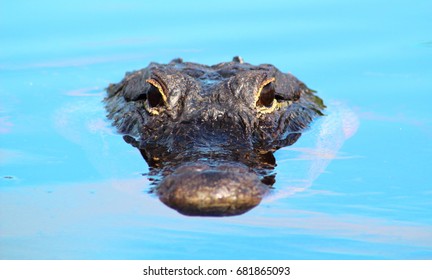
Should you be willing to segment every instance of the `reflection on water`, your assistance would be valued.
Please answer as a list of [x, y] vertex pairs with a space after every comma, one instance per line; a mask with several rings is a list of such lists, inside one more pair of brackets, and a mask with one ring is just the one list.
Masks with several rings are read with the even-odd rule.
[[[429, 18], [430, 0], [415, 3], [367, 1], [356, 3], [275, 1], [263, 7], [256, 3], [216, 1], [197, 11], [180, 2], [151, 2], [152, 10], [165, 11], [164, 22], [160, 21], [160, 13], [148, 13], [148, 4], [129, 1], [103, 6], [88, 3], [85, 10], [79, 0], [65, 7], [43, 1], [23, 6], [12, 1], [2, 6], [0, 20], [0, 186], [0, 259], [349, 259], [432, 259], [432, 200], [430, 162], [432, 152], [431, 83], [429, 32], [432, 28]], [[211, 64], [230, 58], [239, 54], [252, 63], [271, 63], [286, 71], [291, 71], [317, 91], [329, 106], [326, 117], [321, 119], [293, 145], [275, 152], [277, 180], [273, 189], [257, 207], [241, 216], [220, 218], [183, 216], [165, 206], [153, 195], [148, 193], [151, 187], [147, 177], [148, 167], [134, 148], [125, 144], [106, 122], [104, 108], [100, 101], [106, 85], [123, 77], [125, 71], [142, 68], [151, 61], [166, 61], [178, 55], [189, 61]]]
[[339, 102], [334, 102], [329, 104], [327, 110], [325, 111], [326, 115], [322, 120], [318, 120], [312, 136], [314, 137], [309, 137], [313, 146], [309, 148], [286, 147], [282, 149], [288, 153], [294, 152], [295, 157], [285, 158], [278, 161], [281, 164], [293, 164], [297, 164], [298, 161], [306, 161], [305, 170], [299, 173], [295, 172], [289, 172], [289, 176], [299, 176], [295, 179], [289, 179], [287, 175], [283, 177], [286, 182], [295, 181], [293, 185], [290, 184], [290, 188], [279, 191], [269, 199], [273, 200], [280, 197], [289, 196], [306, 189], [312, 186], [315, 180], [324, 172], [331, 161], [344, 158], [338, 153], [345, 141], [354, 135], [358, 129], [359, 123], [357, 115], [347, 106]]

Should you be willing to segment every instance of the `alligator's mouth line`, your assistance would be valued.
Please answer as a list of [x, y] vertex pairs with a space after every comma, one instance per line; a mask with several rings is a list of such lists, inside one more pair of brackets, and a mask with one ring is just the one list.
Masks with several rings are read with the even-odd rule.
[[187, 62], [177, 59], [167, 64], [152, 63], [146, 68], [127, 74], [121, 82], [108, 86], [108, 95], [105, 100], [108, 117], [124, 136], [125, 141], [138, 148], [153, 172], [160, 174], [155, 191], [161, 201], [184, 215], [213, 216], [225, 216], [242, 214], [259, 204], [275, 181], [274, 168], [277, 164], [272, 153], [282, 147], [294, 144], [300, 136], [303, 130], [317, 117], [322, 115], [321, 111], [324, 107], [322, 100], [293, 75], [281, 72], [271, 64], [253, 65], [245, 63], [238, 56], [231, 61], [210, 66]]

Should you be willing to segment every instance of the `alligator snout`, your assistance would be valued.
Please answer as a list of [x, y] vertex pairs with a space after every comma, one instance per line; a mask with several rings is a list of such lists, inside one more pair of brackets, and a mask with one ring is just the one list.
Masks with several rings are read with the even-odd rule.
[[216, 167], [212, 167], [204, 164], [182, 165], [177, 170], [163, 179], [158, 188], [158, 194], [161, 201], [168, 206], [185, 215], [198, 216], [225, 216], [238, 215], [248, 211], [259, 204], [269, 187], [262, 183], [257, 174], [250, 171], [247, 167], [236, 164], [221, 165]]

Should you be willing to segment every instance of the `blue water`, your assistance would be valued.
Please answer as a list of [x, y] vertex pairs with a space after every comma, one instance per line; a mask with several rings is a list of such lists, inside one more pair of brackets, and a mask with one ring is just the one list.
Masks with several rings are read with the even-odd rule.
[[[431, 1], [330, 1], [212, 1], [191, 3], [183, 1], [10, 1], [0, 0], [0, 259], [432, 259], [432, 96], [432, 40]], [[280, 150], [276, 154], [278, 164], [275, 190], [259, 206], [242, 216], [221, 218], [185, 217], [166, 207], [154, 196], [148, 193], [147, 166], [137, 150], [123, 142], [106, 121], [102, 101], [105, 86], [121, 79], [126, 71], [143, 68], [151, 61], [165, 63], [176, 57], [205, 64], [213, 64], [228, 60], [239, 54], [250, 64], [270, 63], [287, 72], [291, 72], [317, 91], [329, 106], [325, 116], [294, 145]]]

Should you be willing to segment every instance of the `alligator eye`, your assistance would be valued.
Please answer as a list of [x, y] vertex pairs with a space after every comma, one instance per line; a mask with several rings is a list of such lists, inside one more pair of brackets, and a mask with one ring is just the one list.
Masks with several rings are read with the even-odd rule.
[[263, 87], [260, 94], [257, 105], [259, 106], [259, 105], [267, 107], [271, 107], [275, 98], [275, 91], [273, 83], [269, 83]]
[[275, 88], [274, 83], [273, 83], [276, 79], [272, 78], [267, 80], [261, 85], [261, 87], [258, 92], [257, 100], [256, 105], [258, 107], [265, 107], [269, 108], [273, 107], [275, 98]]
[[145, 81], [150, 84], [150, 88], [147, 92], [147, 96], [146, 96], [148, 108], [151, 113], [157, 114], [156, 107], [160, 107], [166, 104], [167, 100], [167, 98], [164, 92], [163, 88], [160, 83], [153, 79], [149, 79]]
[[150, 106], [151, 107], [156, 107], [162, 105], [163, 105], [163, 99], [161, 94], [158, 89], [154, 86], [152, 85], [150, 89], [147, 94], [147, 99]]

